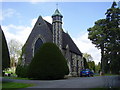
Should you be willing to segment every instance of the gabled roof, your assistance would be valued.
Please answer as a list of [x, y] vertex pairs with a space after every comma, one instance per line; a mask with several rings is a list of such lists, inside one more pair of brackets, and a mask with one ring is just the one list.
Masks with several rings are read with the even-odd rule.
[[[70, 46], [69, 47], [70, 52], [72, 52], [82, 56], [82, 54], [72, 39], [69, 35], [70, 34], [68, 34], [63, 31], [62, 36], [62, 42], [63, 40], [62, 48], [65, 49], [66, 49], [66, 45]], [[51, 24], [45, 20], [44, 20], [48, 26], [52, 33], [53, 33], [52, 28], [52, 24]]]
[[68, 34], [64, 32], [63, 32], [62, 36], [63, 42], [63, 46], [61, 46], [65, 49], [66, 49], [66, 45], [70, 46], [69, 47], [69, 50], [72, 52], [82, 56], [82, 54], [72, 39], [69, 34]]
[[45, 20], [44, 19], [45, 22], [48, 26], [52, 33], [53, 33], [52, 28], [52, 24], [48, 22]]

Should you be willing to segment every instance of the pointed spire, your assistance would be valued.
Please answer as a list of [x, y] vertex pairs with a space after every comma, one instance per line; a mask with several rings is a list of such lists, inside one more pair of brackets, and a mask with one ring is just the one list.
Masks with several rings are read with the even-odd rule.
[[56, 3], [56, 9], [58, 9], [58, 3]]
[[52, 17], [55, 16], [59, 16], [63, 17], [57, 8], [55, 12], [52, 16]]

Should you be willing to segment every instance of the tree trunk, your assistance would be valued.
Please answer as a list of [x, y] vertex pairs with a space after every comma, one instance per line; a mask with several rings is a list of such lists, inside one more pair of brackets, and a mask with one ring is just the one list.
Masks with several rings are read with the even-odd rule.
[[104, 53], [104, 44], [102, 42], [101, 47], [101, 67], [102, 73], [105, 73], [105, 66]]

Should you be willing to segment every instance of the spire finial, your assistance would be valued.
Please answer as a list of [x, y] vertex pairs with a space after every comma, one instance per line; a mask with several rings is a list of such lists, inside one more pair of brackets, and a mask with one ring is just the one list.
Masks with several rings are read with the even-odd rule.
[[58, 3], [56, 3], [56, 9], [58, 9]]

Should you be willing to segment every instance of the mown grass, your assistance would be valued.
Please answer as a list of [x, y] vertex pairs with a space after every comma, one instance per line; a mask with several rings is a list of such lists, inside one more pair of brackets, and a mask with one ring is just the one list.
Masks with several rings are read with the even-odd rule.
[[118, 75], [120, 74], [111, 74], [107, 73], [109, 74], [104, 74], [104, 76], [112, 76], [115, 75], [113, 76]]
[[120, 88], [91, 88], [88, 90], [120, 90]]
[[18, 77], [11, 77], [5, 76], [4, 78], [10, 79], [14, 79], [25, 80], [30, 80], [28, 78], [24, 78]]
[[115, 76], [119, 74], [104, 74], [102, 75], [96, 74], [93, 76]]
[[13, 88], [11, 89], [24, 88], [34, 86], [33, 84], [20, 83], [12, 82], [2, 82], [2, 90], [4, 89]]

